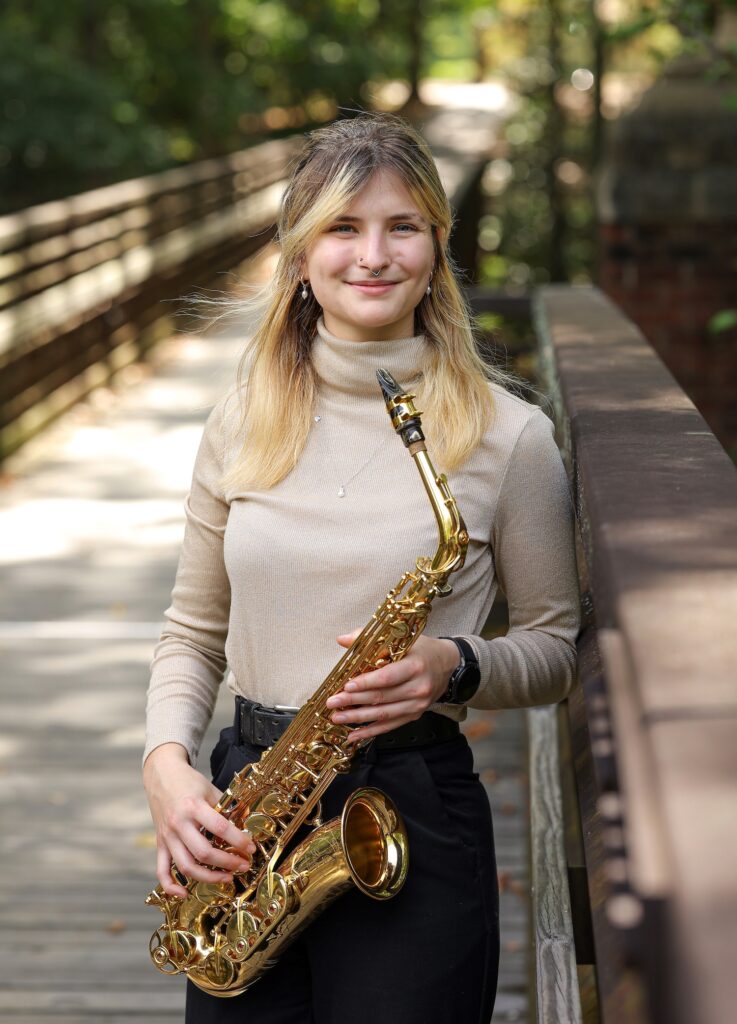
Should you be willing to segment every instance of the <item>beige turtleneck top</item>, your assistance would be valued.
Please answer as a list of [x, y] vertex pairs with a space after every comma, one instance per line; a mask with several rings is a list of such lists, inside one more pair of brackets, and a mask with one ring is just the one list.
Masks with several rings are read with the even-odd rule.
[[[191, 488], [184, 502], [187, 523], [171, 600], [150, 667], [145, 756], [168, 740], [182, 743], [194, 765], [226, 669], [229, 690], [267, 705], [300, 706], [316, 689], [343, 653], [335, 637], [364, 625], [403, 573], [413, 568], [419, 555], [432, 555], [437, 545], [437, 526], [417, 470], [392, 427], [374, 373], [383, 366], [405, 386], [421, 371], [426, 344], [423, 336], [385, 341], [353, 342], [332, 336], [321, 319], [311, 352], [320, 387], [310, 435], [296, 468], [273, 489], [224, 495], [217, 484], [225, 460], [231, 456], [228, 427], [237, 413], [237, 396], [222, 397], [208, 417], [195, 462]], [[483, 441], [460, 469], [448, 474], [449, 484], [471, 535], [465, 565], [452, 579], [453, 595], [435, 600], [425, 634], [465, 636], [478, 654], [482, 684], [469, 705], [476, 708], [502, 708], [554, 703], [567, 695], [574, 679], [580, 612], [571, 491], [549, 419], [539, 408], [490, 383], [497, 411]], [[488, 640], [479, 636], [500, 585], [508, 601], [510, 625], [507, 635]], [[433, 709], [462, 720], [466, 707], [435, 705]]]

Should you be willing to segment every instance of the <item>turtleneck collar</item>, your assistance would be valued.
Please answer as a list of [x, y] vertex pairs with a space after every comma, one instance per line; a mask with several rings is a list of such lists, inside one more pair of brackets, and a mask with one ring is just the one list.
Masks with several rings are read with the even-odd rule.
[[381, 398], [375, 370], [382, 368], [388, 370], [403, 387], [415, 380], [422, 370], [427, 348], [427, 342], [424, 334], [402, 338], [386, 340], [351, 341], [339, 338], [326, 329], [322, 315], [317, 322], [317, 332], [313, 341], [311, 357], [323, 394], [346, 395]]

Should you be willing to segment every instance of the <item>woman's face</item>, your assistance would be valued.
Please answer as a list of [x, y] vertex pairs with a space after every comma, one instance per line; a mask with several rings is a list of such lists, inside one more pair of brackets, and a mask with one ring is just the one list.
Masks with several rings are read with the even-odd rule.
[[[301, 279], [309, 282], [316, 299], [322, 308], [326, 328], [336, 336], [355, 341], [414, 336], [414, 310], [425, 294], [434, 264], [434, 249], [431, 225], [420, 213], [399, 177], [392, 171], [377, 171], [346, 210], [326, 227], [306, 252]], [[380, 268], [378, 277], [370, 273]]]

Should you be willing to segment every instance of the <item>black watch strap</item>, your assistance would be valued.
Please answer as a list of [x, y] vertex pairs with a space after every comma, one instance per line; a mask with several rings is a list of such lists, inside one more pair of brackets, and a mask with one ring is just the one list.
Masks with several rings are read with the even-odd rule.
[[446, 691], [439, 699], [438, 703], [464, 704], [473, 697], [480, 683], [480, 671], [477, 657], [471, 645], [465, 639], [458, 637], [441, 637], [441, 639], [449, 639], [455, 643], [461, 656], [461, 662], [451, 674]]

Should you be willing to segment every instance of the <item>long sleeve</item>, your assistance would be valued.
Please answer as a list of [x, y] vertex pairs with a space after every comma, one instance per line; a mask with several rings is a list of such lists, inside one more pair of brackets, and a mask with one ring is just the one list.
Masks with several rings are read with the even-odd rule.
[[501, 487], [492, 532], [492, 549], [498, 580], [507, 598], [510, 624], [507, 634], [487, 641], [478, 636], [465, 637], [478, 654], [482, 683], [469, 705], [478, 708], [524, 707], [559, 702], [569, 693], [576, 676], [576, 642], [581, 620], [579, 589], [575, 552], [575, 520], [567, 475], [555, 441], [552, 421], [540, 410], [536, 410], [525, 424], [508, 461]]
[[164, 613], [165, 622], [151, 662], [146, 715], [146, 741], [143, 759], [158, 745], [172, 741], [180, 742], [187, 749], [190, 763], [194, 764], [204, 732], [209, 722], [226, 665], [225, 649], [230, 609], [230, 586], [223, 559], [223, 542], [229, 507], [217, 485], [222, 467], [222, 418], [223, 404], [222, 400], [212, 410], [206, 422], [195, 461], [191, 486], [184, 503], [186, 519], [184, 536], [170, 604]]

